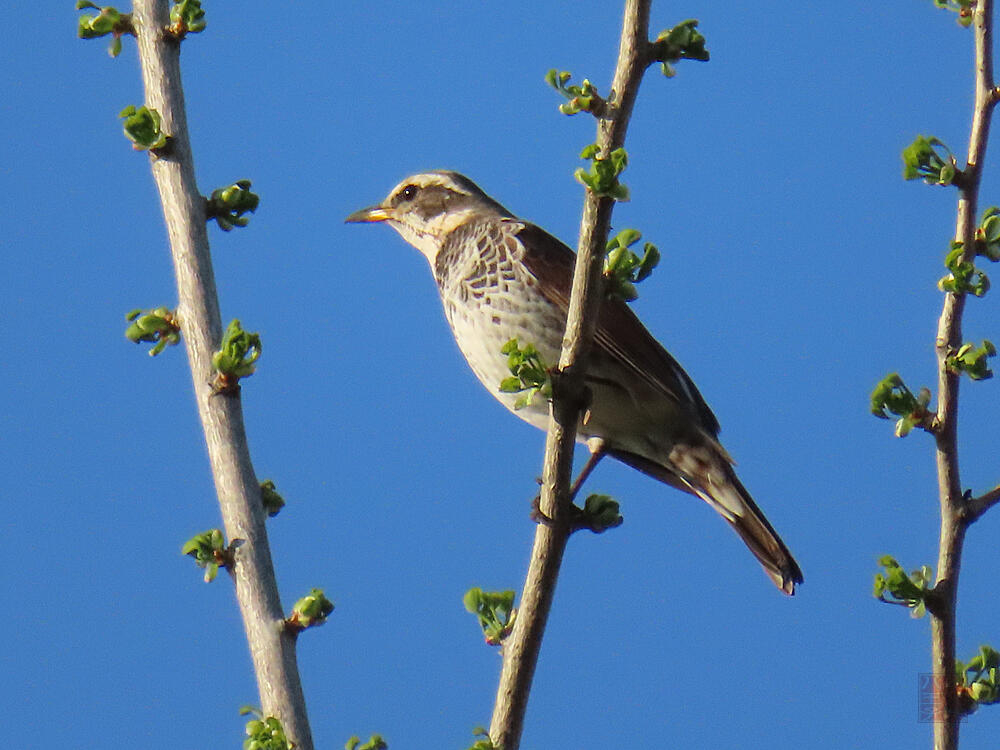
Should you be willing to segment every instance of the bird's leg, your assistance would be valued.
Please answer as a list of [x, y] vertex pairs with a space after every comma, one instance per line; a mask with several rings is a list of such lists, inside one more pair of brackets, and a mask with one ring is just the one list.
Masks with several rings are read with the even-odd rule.
[[[598, 437], [591, 437], [587, 442], [590, 455], [585, 465], [574, 481], [569, 492], [569, 500], [571, 505], [583, 484], [606, 454], [606, 448], [604, 440]], [[552, 519], [542, 512], [540, 505], [540, 494], [533, 499], [531, 518], [537, 522], [548, 525], [552, 524]], [[581, 523], [583, 511], [577, 506], [573, 505], [573, 520], [572, 525], [574, 529], [588, 527], [586, 523]]]
[[585, 465], [574, 482], [570, 490], [569, 497], [572, 503], [584, 483], [606, 453], [605, 441], [599, 437], [592, 437], [587, 440], [587, 445], [590, 452], [590, 455]]

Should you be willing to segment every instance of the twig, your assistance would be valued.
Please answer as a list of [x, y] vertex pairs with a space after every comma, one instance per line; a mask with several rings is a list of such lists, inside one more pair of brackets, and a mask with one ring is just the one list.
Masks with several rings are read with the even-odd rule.
[[[549, 430], [547, 435], [540, 508], [553, 522], [538, 525], [515, 628], [503, 645], [503, 665], [489, 734], [494, 744], [504, 750], [518, 750], [532, 680], [566, 544], [571, 531], [570, 487], [577, 426], [583, 402], [586, 361], [596, 326], [596, 315], [600, 299], [602, 265], [614, 200], [597, 196], [587, 189], [581, 223], [574, 279], [555, 389]], [[626, 0], [619, 55], [607, 106], [598, 124], [598, 145], [604, 155], [622, 146], [641, 79], [650, 61], [648, 27], [651, 0]]]
[[969, 499], [966, 504], [965, 509], [965, 518], [967, 524], [971, 524], [1000, 501], [1000, 486], [998, 486], [979, 497]]
[[280, 627], [284, 619], [267, 540], [260, 488], [251, 465], [239, 397], [214, 396], [210, 383], [213, 375], [212, 356], [222, 337], [222, 328], [206, 229], [205, 200], [197, 189], [187, 127], [179, 61], [180, 42], [164, 32], [169, 23], [169, 0], [135, 0], [133, 10], [147, 105], [160, 113], [163, 131], [171, 136], [171, 152], [153, 160], [152, 172], [161, 197], [175, 269], [179, 303], [177, 311], [187, 349], [196, 398], [227, 536], [244, 542], [236, 551], [235, 586], [255, 669], [264, 714], [276, 716], [299, 750], [312, 750], [312, 741], [296, 662], [294, 636]]
[[[936, 750], [957, 750], [961, 713], [954, 684], [956, 609], [957, 589], [962, 549], [969, 518], [959, 473], [957, 430], [959, 375], [947, 367], [946, 360], [962, 343], [962, 318], [966, 295], [949, 293], [945, 298], [937, 332], [936, 347], [939, 369], [936, 453], [941, 519], [937, 581], [931, 606], [932, 660], [935, 688], [941, 692], [934, 704], [942, 710], [942, 715], [935, 716], [934, 741]], [[955, 239], [963, 243], [965, 259], [971, 261], [975, 255], [975, 236], [978, 195], [993, 106], [996, 102], [993, 78], [992, 43], [993, 0], [979, 0], [975, 7], [973, 18], [976, 94], [967, 161], [959, 194]]]

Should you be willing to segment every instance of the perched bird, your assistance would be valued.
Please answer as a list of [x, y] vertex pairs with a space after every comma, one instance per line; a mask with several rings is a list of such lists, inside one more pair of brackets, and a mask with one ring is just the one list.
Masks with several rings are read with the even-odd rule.
[[[548, 423], [548, 403], [539, 397], [526, 407], [514, 410], [517, 394], [500, 392], [499, 383], [511, 375], [502, 346], [513, 337], [535, 346], [546, 364], [558, 363], [566, 319], [575, 260], [575, 252], [540, 228], [513, 215], [463, 175], [449, 171], [433, 171], [412, 176], [399, 183], [380, 204], [352, 213], [346, 222], [386, 222], [427, 258], [436, 280], [448, 322], [462, 352], [481, 383], [510, 410], [529, 423], [544, 430]], [[733, 527], [779, 588], [790, 596], [803, 578], [798, 564], [734, 473], [732, 460], [717, 439], [720, 424], [689, 377], [622, 300], [609, 297], [602, 301], [586, 376], [591, 401], [579, 424], [579, 439], [589, 445], [595, 458], [607, 454], [667, 484], [702, 498]]]

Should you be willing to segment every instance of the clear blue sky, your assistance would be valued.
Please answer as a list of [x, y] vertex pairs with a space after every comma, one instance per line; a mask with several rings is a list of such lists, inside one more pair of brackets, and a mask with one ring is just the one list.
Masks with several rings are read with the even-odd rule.
[[[928, 625], [870, 597], [876, 557], [890, 552], [910, 567], [936, 560], [937, 515], [931, 441], [921, 434], [900, 441], [868, 413], [867, 395], [880, 376], [897, 368], [914, 387], [934, 383], [933, 337], [941, 299], [935, 285], [954, 220], [954, 193], [901, 181], [899, 151], [918, 133], [934, 133], [964, 153], [971, 101], [970, 35], [930, 2], [744, 3], [656, 2], [653, 28], [699, 17], [712, 55], [710, 64], [684, 63], [670, 82], [652, 71], [643, 85], [629, 138], [631, 202], [616, 209], [615, 225], [639, 227], [664, 255], [635, 309], [689, 371], [714, 409], [742, 477], [800, 561], [807, 580], [795, 599], [780, 596], [727, 526], [702, 503], [608, 462], [589, 485], [619, 497], [626, 521], [616, 532], [572, 539], [536, 678], [524, 747], [929, 747], [931, 726], [916, 722], [917, 673], [929, 671]], [[248, 176], [263, 200], [247, 231], [210, 231], [225, 319], [238, 317], [265, 337], [259, 371], [242, 390], [257, 474], [274, 478], [290, 504], [269, 526], [286, 607], [311, 586], [322, 586], [338, 606], [328, 625], [301, 638], [302, 667], [317, 744], [337, 748], [352, 734], [383, 733], [393, 748], [465, 748], [473, 726], [489, 721], [499, 662], [460, 603], [467, 587], [520, 588], [533, 532], [527, 513], [541, 464], [542, 435], [506, 413], [475, 381], [450, 338], [425, 261], [386, 227], [344, 226], [342, 217], [381, 198], [403, 175], [430, 168], [460, 169], [511, 209], [574, 244], [582, 192], [571, 176], [594, 123], [560, 116], [542, 77], [549, 67], [569, 69], [606, 91], [617, 48], [621, 3], [292, 3], [272, 29], [266, 2], [206, 3], [209, 27], [184, 45], [185, 85], [201, 189]], [[1, 46], [1, 238], [6, 280], [0, 324], [5, 505], [0, 561], [7, 578], [0, 662], [8, 744], [21, 747], [238, 747], [243, 725], [235, 710], [257, 697], [230, 582], [205, 583], [179, 547], [193, 533], [220, 524], [182, 350], [151, 359], [122, 338], [125, 311], [175, 302], [165, 231], [145, 156], [129, 152], [115, 114], [143, 98], [133, 42], [112, 62], [102, 41], [76, 41], [73, 2], [39, 3]], [[1000, 598], [972, 593], [993, 586], [999, 510], [969, 532], [960, 600], [959, 652], [970, 657], [980, 642], [1000, 642]], [[977, 493], [997, 482], [996, 382], [963, 387], [963, 471]], [[966, 338], [997, 337], [996, 293], [969, 305]], [[968, 747], [989, 747], [1000, 725], [1000, 710], [983, 710], [962, 729]], [[1000, 202], [996, 148], [984, 179], [984, 203]]]

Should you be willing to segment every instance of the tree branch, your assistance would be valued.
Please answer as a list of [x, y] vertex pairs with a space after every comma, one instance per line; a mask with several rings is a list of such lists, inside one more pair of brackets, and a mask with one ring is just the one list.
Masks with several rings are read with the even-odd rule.
[[299, 750], [312, 750], [312, 742], [295, 656], [295, 636], [282, 627], [284, 619], [267, 540], [261, 490], [252, 468], [239, 396], [214, 395], [209, 383], [213, 376], [212, 356], [223, 335], [206, 227], [205, 200], [196, 187], [179, 66], [180, 41], [164, 32], [169, 23], [169, 0], [134, 0], [134, 17], [147, 106], [160, 112], [163, 131], [172, 137], [170, 152], [152, 159], [152, 171], [161, 199], [173, 257], [179, 301], [177, 312], [187, 350], [197, 403], [228, 540], [244, 540], [236, 551], [233, 577], [256, 674], [264, 714], [276, 716]]
[[[938, 429], [935, 435], [941, 521], [935, 607], [931, 613], [932, 659], [935, 689], [940, 691], [935, 704], [943, 713], [934, 719], [935, 750], [957, 750], [961, 713], [954, 684], [957, 588], [964, 537], [969, 521], [960, 479], [957, 434], [959, 375], [947, 368], [947, 358], [962, 344], [962, 317], [966, 298], [964, 294], [947, 293], [945, 297], [936, 340], [939, 373], [938, 386]], [[965, 260], [972, 261], [975, 256], [975, 236], [978, 195], [993, 106], [996, 102], [993, 78], [992, 44], [993, 0], [978, 0], [973, 17], [973, 32], [975, 40], [975, 101], [966, 166], [959, 192], [955, 240], [963, 243]]]
[[[494, 744], [504, 750], [518, 750], [530, 688], [572, 521], [569, 493], [577, 426], [585, 396], [583, 376], [595, 327], [602, 286], [603, 259], [615, 200], [596, 196], [588, 189], [585, 193], [574, 279], [559, 366], [560, 370], [554, 381], [554, 396], [545, 453], [540, 508], [553, 522], [537, 526], [530, 564], [514, 629], [503, 645], [503, 665], [489, 734]], [[649, 59], [648, 21], [651, 0], [626, 0], [619, 55], [604, 117], [598, 121], [598, 144], [604, 156], [623, 145], [635, 98]]]
[[979, 497], [971, 498], [966, 502], [965, 509], [965, 519], [966, 525], [970, 525], [1000, 501], [1000, 486], [998, 486]]

